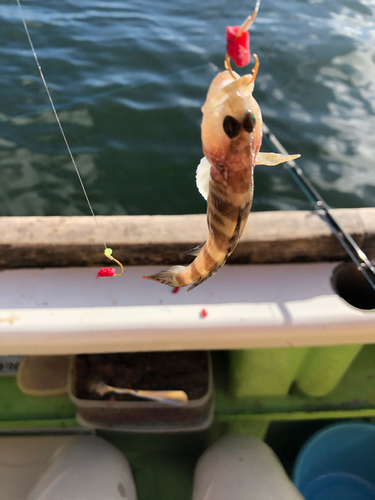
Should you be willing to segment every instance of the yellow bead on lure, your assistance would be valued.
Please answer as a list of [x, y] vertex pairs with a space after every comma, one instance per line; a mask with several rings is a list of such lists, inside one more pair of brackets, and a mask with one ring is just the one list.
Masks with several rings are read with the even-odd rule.
[[209, 233], [207, 241], [202, 245], [186, 253], [197, 256], [189, 266], [175, 266], [165, 271], [143, 278], [157, 281], [173, 287], [183, 287], [190, 284], [189, 291], [205, 281], [222, 267], [235, 248], [243, 232], [250, 212], [253, 196], [253, 175], [255, 165], [276, 165], [299, 157], [300, 155], [284, 155], [269, 153], [260, 153], [262, 138], [262, 115], [258, 104], [253, 96], [254, 85], [259, 63], [255, 54], [256, 64], [253, 73], [241, 77], [232, 71], [227, 55], [226, 70], [216, 75], [209, 88], [205, 104], [202, 108], [203, 115], [201, 127], [202, 144], [205, 157], [201, 161], [197, 170], [197, 187], [207, 201], [207, 220]]

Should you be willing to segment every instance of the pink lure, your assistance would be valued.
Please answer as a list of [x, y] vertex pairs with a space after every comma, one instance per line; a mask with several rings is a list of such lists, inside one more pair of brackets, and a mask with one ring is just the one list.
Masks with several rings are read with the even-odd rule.
[[243, 67], [249, 64], [250, 60], [250, 51], [249, 32], [245, 30], [241, 35], [237, 36], [237, 34], [241, 28], [241, 26], [226, 26], [226, 32], [227, 52], [229, 56], [234, 62], [238, 67]]
[[109, 268], [104, 268], [100, 269], [97, 273], [97, 277], [96, 279], [100, 277], [113, 276], [115, 275], [115, 269], [113, 268], [107, 267]]

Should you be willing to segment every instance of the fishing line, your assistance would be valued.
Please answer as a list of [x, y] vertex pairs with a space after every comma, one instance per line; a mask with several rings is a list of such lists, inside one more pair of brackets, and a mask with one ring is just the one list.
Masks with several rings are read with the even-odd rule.
[[248, 29], [248, 28], [252, 23], [255, 19], [258, 13], [260, 5], [261, 0], [257, 0], [253, 13], [250, 15], [248, 17], [243, 23], [238, 33], [237, 32], [237, 36], [240, 36], [244, 31]]
[[[25, 117], [32, 116], [51, 108], [47, 108], [41, 104], [39, 95], [34, 90], [34, 85], [28, 85], [28, 92], [31, 94], [33, 102], [36, 103], [37, 111], [34, 110], [9, 117], [7, 116], [0, 118], [0, 124], [6, 122], [17, 125], [17, 119], [21, 119]], [[9, 20], [8, 22], [9, 35], [15, 49], [15, 54], [18, 58], [19, 62], [23, 69], [23, 74], [28, 76], [29, 70], [27, 65], [25, 64], [24, 59], [19, 53], [21, 49], [17, 42], [17, 34]], [[56, 154], [60, 154], [60, 152], [55, 139], [51, 131], [51, 127], [47, 125], [46, 120], [41, 120], [40, 124], [43, 130], [45, 135], [49, 138], [49, 142], [52, 144], [52, 148]], [[21, 137], [18, 138], [17, 142], [28, 149], [33, 149], [34, 143], [27, 142]], [[13, 142], [12, 130], [7, 128], [7, 130], [2, 131], [2, 136], [8, 139]], [[63, 162], [60, 166], [65, 178], [69, 179], [69, 174]], [[31, 82], [35, 83], [33, 78], [29, 77]]]
[[[18, 5], [23, 25], [32, 51], [37, 67], [49, 100], [55, 117], [67, 149], [85, 197], [91, 213], [94, 218], [96, 225], [100, 228], [99, 224], [91, 204], [86, 190], [67, 139], [62, 126], [48, 87], [40, 64], [23, 14], [23, 12], [20, 0], [16, 0]], [[123, 265], [116, 259], [112, 255], [112, 249], [107, 247], [107, 246], [103, 238], [102, 240], [105, 248], [104, 253], [106, 257], [115, 262], [121, 267], [121, 272], [117, 274], [113, 273], [111, 267], [101, 271], [107, 271], [111, 274], [101, 274], [101, 276], [120, 276], [124, 270]], [[98, 274], [99, 276], [100, 270]]]

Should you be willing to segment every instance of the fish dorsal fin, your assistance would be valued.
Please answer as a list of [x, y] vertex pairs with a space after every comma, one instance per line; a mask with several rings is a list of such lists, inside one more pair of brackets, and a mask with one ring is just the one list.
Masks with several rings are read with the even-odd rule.
[[183, 253], [187, 255], [196, 256], [198, 255], [204, 246], [205, 244], [205, 242], [191, 249], [184, 252]]
[[275, 166], [281, 163], [297, 159], [301, 156], [300, 154], [292, 155], [287, 155], [271, 153], [261, 153], [259, 152], [256, 157], [255, 165], [260, 165]]
[[197, 168], [196, 175], [196, 182], [198, 190], [205, 200], [207, 200], [209, 190], [210, 172], [211, 165], [205, 156], [203, 157], [200, 162]]

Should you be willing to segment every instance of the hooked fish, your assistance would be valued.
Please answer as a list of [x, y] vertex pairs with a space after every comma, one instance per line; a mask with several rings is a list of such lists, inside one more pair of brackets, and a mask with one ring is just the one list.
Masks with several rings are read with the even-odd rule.
[[198, 190], [207, 201], [207, 221], [209, 233], [207, 241], [201, 245], [185, 253], [197, 256], [189, 266], [174, 266], [167, 270], [143, 278], [157, 281], [173, 287], [183, 287], [190, 284], [189, 291], [205, 281], [222, 267], [234, 250], [243, 232], [250, 212], [253, 196], [253, 177], [255, 165], [266, 165], [273, 166], [299, 157], [300, 155], [285, 155], [270, 153], [260, 153], [262, 138], [262, 117], [260, 108], [253, 96], [254, 85], [259, 60], [252, 74], [247, 74], [241, 77], [233, 71], [226, 70], [217, 74], [210, 85], [202, 112], [201, 134], [204, 157], [198, 167], [196, 177]]

